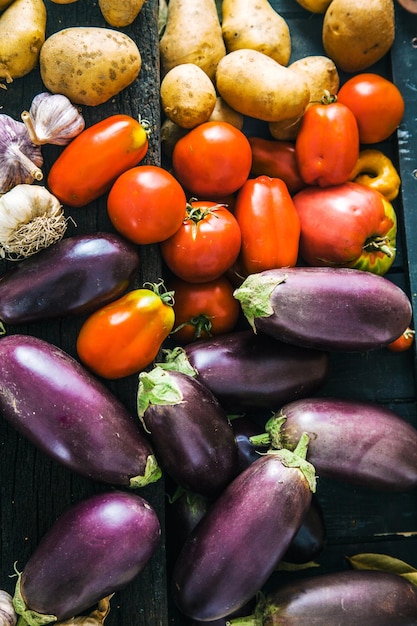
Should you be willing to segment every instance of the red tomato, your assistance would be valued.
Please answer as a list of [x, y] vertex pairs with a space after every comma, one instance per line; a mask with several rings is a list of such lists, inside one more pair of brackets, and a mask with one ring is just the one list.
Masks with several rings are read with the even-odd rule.
[[252, 151], [248, 140], [242, 131], [226, 122], [213, 122], [205, 122], [193, 129], [183, 137], [177, 141], [173, 151], [172, 160], [174, 173], [182, 185], [199, 198], [226, 196], [235, 192], [240, 188], [249, 176], [252, 159]]
[[296, 140], [296, 155], [300, 173], [306, 184], [326, 187], [346, 182], [357, 162], [359, 155], [359, 135], [357, 122], [351, 110], [343, 104], [334, 101], [330, 98], [328, 103], [319, 103], [311, 105], [304, 113], [299, 131]]
[[252, 151], [252, 160], [251, 175], [256, 176], [265, 175], [274, 178], [281, 178], [286, 184], [290, 193], [294, 194], [306, 186], [300, 174], [297, 161], [294, 142], [277, 140], [272, 140], [259, 137], [250, 137], [249, 140]]
[[148, 139], [146, 127], [137, 120], [130, 116], [122, 114], [116, 114], [106, 118], [84, 130], [67, 145], [53, 164], [48, 174], [48, 189], [64, 204], [74, 207], [81, 207], [93, 201], [108, 191], [112, 184], [121, 173], [138, 164], [144, 157], [148, 149]]
[[364, 144], [378, 143], [388, 138], [396, 129], [403, 118], [405, 105], [401, 92], [393, 82], [377, 74], [369, 73], [363, 73], [350, 78], [340, 89], [337, 95], [338, 102], [344, 104], [353, 112], [358, 124], [360, 142]]
[[237, 195], [234, 214], [240, 226], [242, 238], [240, 258], [241, 268], [245, 275], [270, 269], [296, 265], [297, 261], [300, 235], [300, 220], [296, 209], [287, 187], [283, 180], [266, 176], [260, 176], [245, 182]]
[[237, 221], [233, 214], [223, 205], [210, 201], [192, 201], [187, 210], [186, 216], [179, 230], [171, 237], [160, 244], [160, 248], [162, 256], [169, 269], [178, 277], [192, 283], [207, 282], [215, 279], [223, 274], [233, 265], [239, 254], [241, 242], [241, 232]]
[[395, 352], [403, 352], [411, 348], [414, 342], [415, 336], [415, 331], [408, 327], [397, 339], [390, 343], [387, 347], [390, 351]]
[[132, 168], [120, 175], [113, 185], [108, 196], [107, 205], [108, 214], [115, 229], [132, 242], [139, 244], [150, 244], [162, 241], [173, 235], [180, 227], [184, 218], [187, 203], [185, 193], [178, 181], [167, 171], [160, 167], [152, 165], [146, 165]]
[[240, 311], [240, 305], [233, 295], [234, 288], [226, 277], [222, 276], [213, 281], [202, 283], [189, 283], [180, 279], [173, 279], [169, 285], [169, 290], [174, 292], [174, 307], [176, 326], [172, 334], [174, 340], [184, 344], [192, 341], [222, 334], [232, 331], [237, 323]]

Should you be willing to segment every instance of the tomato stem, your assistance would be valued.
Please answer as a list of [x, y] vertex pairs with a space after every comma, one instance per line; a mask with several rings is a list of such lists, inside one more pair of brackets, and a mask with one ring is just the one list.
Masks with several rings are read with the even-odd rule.
[[363, 247], [364, 250], [369, 252], [373, 251], [377, 252], [381, 252], [387, 256], [387, 257], [392, 258], [394, 254], [394, 250], [390, 244], [390, 241], [388, 237], [376, 237], [367, 241]]
[[161, 279], [156, 283], [147, 282], [142, 285], [146, 288], [148, 288], [161, 298], [163, 303], [168, 306], [174, 306], [175, 302], [174, 295], [174, 291], [168, 291], [165, 286], [163, 279]]

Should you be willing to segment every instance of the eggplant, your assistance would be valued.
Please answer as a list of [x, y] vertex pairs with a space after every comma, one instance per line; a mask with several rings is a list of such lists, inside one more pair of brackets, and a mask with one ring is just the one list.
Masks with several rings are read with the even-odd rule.
[[297, 398], [310, 395], [319, 389], [326, 379], [329, 371], [329, 355], [324, 351], [308, 349], [278, 341], [263, 333], [254, 334], [250, 328], [228, 334], [191, 343], [184, 347], [186, 358], [197, 373], [197, 378], [209, 388], [227, 411], [253, 413], [263, 409], [276, 410], [284, 403]]
[[[140, 573], [153, 555], [160, 540], [161, 528], [156, 512], [148, 501], [136, 494], [116, 490], [108, 493], [95, 494], [73, 505], [58, 518], [43, 537], [19, 575], [13, 600], [16, 612], [24, 618], [29, 626], [34, 626], [73, 617], [88, 609], [103, 598], [123, 588]], [[39, 613], [45, 621], [39, 621]]]
[[181, 612], [192, 619], [208, 621], [222, 618], [239, 609], [255, 595], [271, 575], [299, 528], [311, 501], [315, 475], [313, 466], [305, 461], [305, 440], [303, 436], [297, 451], [287, 456], [288, 450], [274, 451], [261, 457], [236, 477], [213, 503], [185, 542], [175, 564], [172, 576], [172, 593], [174, 601]]
[[188, 537], [205, 514], [212, 502], [212, 499], [206, 497], [186, 490], [180, 490], [180, 493], [169, 502], [166, 507], [166, 523], [167, 547], [168, 561], [170, 566], [174, 563], [183, 545]]
[[266, 425], [273, 447], [295, 448], [301, 433], [308, 432], [310, 437], [307, 458], [314, 466], [320, 477], [327, 477], [375, 490], [395, 492], [410, 490], [417, 486], [417, 430], [411, 424], [391, 410], [376, 403], [330, 397], [324, 398], [315, 397], [296, 401], [283, 406], [280, 410]]
[[141, 372], [139, 376], [138, 398], [138, 414], [149, 437], [158, 460], [167, 473], [183, 488], [207, 497], [216, 496], [238, 473], [238, 451], [232, 427], [225, 412], [211, 391], [193, 377], [178, 371], [166, 371], [157, 365], [149, 372]]
[[351, 268], [315, 267], [293, 267], [269, 270], [249, 276], [233, 294], [239, 300], [244, 314], [254, 330], [259, 331], [291, 344], [330, 351], [356, 352], [373, 350], [385, 347], [401, 335], [411, 322], [412, 312], [411, 303], [405, 292], [386, 277]]
[[123, 294], [132, 283], [140, 264], [137, 246], [115, 234], [101, 232], [81, 235], [65, 238], [49, 247], [15, 265], [0, 278], [0, 320], [5, 324], [15, 325], [42, 320], [89, 313], [114, 300]]
[[44, 453], [70, 470], [94, 480], [120, 486], [141, 487], [159, 479], [161, 472], [149, 441], [138, 422], [109, 390], [72, 357], [59, 348], [42, 339], [27, 335], [15, 334], [2, 337], [0, 341], [0, 414], [19, 432]]
[[254, 420], [246, 416], [242, 416], [233, 419], [231, 423], [234, 432], [239, 454], [239, 471], [242, 471], [259, 458], [260, 454], [265, 453], [265, 446], [255, 446], [251, 440], [251, 437], [256, 437], [259, 432], [259, 427]]
[[229, 620], [228, 626], [307, 626], [359, 626], [410, 626], [417, 623], [417, 590], [414, 585], [399, 575], [380, 571], [351, 571], [347, 570], [330, 574], [325, 574], [300, 580], [275, 589], [267, 594], [266, 598], [261, 598], [253, 615]]

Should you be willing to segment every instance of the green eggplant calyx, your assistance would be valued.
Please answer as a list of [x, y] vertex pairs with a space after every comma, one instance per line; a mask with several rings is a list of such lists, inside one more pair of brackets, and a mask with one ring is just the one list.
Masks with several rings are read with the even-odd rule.
[[20, 616], [18, 620], [18, 626], [42, 626], [57, 621], [57, 617], [54, 615], [41, 614], [35, 611], [28, 609], [21, 593], [21, 573], [18, 573], [18, 577], [12, 602], [16, 613]]
[[266, 600], [265, 595], [261, 592], [259, 592], [257, 599], [255, 608], [254, 613], [248, 616], [237, 617], [226, 621], [226, 626], [263, 626], [264, 622], [264, 613], [266, 606]]
[[265, 426], [265, 432], [258, 435], [252, 436], [249, 439], [250, 443], [256, 447], [264, 446], [263, 447], [269, 446], [275, 449], [280, 449], [284, 447], [283, 442], [283, 438], [281, 433], [281, 429], [286, 419], [285, 415], [278, 417], [275, 415], [268, 420]]
[[143, 418], [148, 407], [152, 405], [164, 406], [171, 405], [175, 405], [181, 403], [183, 398], [182, 392], [171, 375], [157, 364], [151, 372], [141, 372], [139, 375], [139, 383], [137, 397], [137, 407], [138, 415], [147, 431]]
[[129, 486], [130, 488], [135, 489], [141, 488], [147, 485], [155, 482], [159, 480], [162, 476], [162, 471], [154, 455], [148, 455], [144, 474], [136, 476], [130, 479]]
[[245, 280], [239, 288], [234, 291], [234, 297], [239, 301], [244, 314], [256, 334], [255, 319], [259, 317], [270, 317], [273, 313], [273, 309], [271, 305], [270, 298], [272, 293], [277, 286], [287, 280], [285, 273], [281, 278], [277, 278], [276, 272], [271, 276], [266, 273], [251, 274]]
[[177, 371], [193, 377], [196, 377], [198, 373], [196, 369], [190, 363], [186, 352], [183, 348], [178, 346], [170, 350], [167, 349], [163, 350], [164, 362], [156, 364], [161, 368], [168, 371]]
[[302, 473], [307, 481], [312, 493], [315, 493], [316, 489], [316, 474], [314, 466], [310, 462], [306, 460], [309, 440], [309, 434], [305, 432], [301, 436], [299, 441], [293, 452], [285, 448], [268, 450], [267, 454], [273, 454], [278, 456], [284, 466], [291, 468], [298, 468]]

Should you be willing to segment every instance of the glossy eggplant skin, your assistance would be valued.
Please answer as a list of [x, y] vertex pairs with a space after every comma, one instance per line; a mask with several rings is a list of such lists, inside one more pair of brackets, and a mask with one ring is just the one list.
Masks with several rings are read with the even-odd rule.
[[401, 335], [410, 323], [412, 315], [411, 303], [405, 292], [385, 277], [359, 270], [349, 268], [311, 267], [293, 267], [282, 269], [274, 269], [249, 276], [235, 293], [247, 318], [256, 330], [291, 344], [330, 351], [343, 351], [352, 352], [373, 350], [384, 347]]
[[263, 409], [275, 410], [285, 403], [300, 397], [311, 395], [320, 388], [326, 379], [329, 369], [329, 358], [326, 352], [318, 350], [312, 350], [278, 341], [263, 333], [256, 334], [249, 329], [189, 344], [184, 348], [189, 361], [196, 370], [198, 379], [211, 389], [222, 405], [229, 411], [252, 413]]
[[[173, 371], [163, 373], [164, 379], [169, 379], [169, 384], [175, 384], [180, 394], [177, 402], [170, 404], [152, 402], [140, 417], [148, 434], [159, 463], [178, 484], [185, 489], [207, 497], [215, 497], [238, 473], [238, 451], [232, 427], [225, 412], [211, 391], [195, 378], [180, 372]], [[148, 375], [140, 374], [140, 381]], [[142, 392], [139, 386], [138, 397]]]
[[[245, 625], [268, 626], [328, 626], [335, 624], [339, 626], [357, 626], [361, 624], [368, 626], [409, 626], [417, 623], [417, 588], [407, 580], [395, 574], [377, 571], [360, 571], [354, 570], [312, 577], [288, 584], [269, 593], [263, 606], [262, 617], [257, 621], [240, 622]], [[231, 626], [240, 626], [239, 618], [230, 620]]]
[[97, 481], [123, 486], [141, 486], [159, 478], [161, 471], [157, 464], [149, 441], [137, 421], [117, 398], [95, 377], [88, 372], [74, 359], [61, 349], [40, 338], [26, 335], [14, 334], [0, 338], [0, 415], [45, 454], [75, 472]]
[[417, 431], [410, 423], [390, 409], [374, 403], [357, 401], [350, 399], [313, 397], [300, 400], [284, 405], [275, 417], [286, 417], [280, 429], [282, 444], [291, 449], [296, 445], [301, 432], [308, 432], [310, 436], [307, 458], [315, 466], [318, 476], [332, 478], [375, 490], [399, 492], [414, 489], [417, 485]]
[[161, 528], [156, 512], [148, 501], [136, 494], [116, 490], [91, 496], [73, 505], [62, 514], [42, 538], [23, 570], [17, 584], [17, 592], [21, 594], [27, 608], [46, 615], [54, 615], [60, 620], [67, 619], [88, 609], [102, 598], [123, 588], [143, 569], [155, 551], [160, 539]]
[[81, 235], [65, 238], [49, 247], [15, 265], [0, 278], [0, 318], [3, 323], [13, 325], [73, 315], [89, 313], [120, 296], [127, 290], [138, 270], [140, 262], [137, 247], [115, 234], [101, 232]]
[[311, 500], [310, 486], [302, 472], [297, 468], [285, 467], [278, 454], [268, 454], [253, 463], [230, 484], [215, 501], [186, 541], [176, 562], [172, 578], [172, 589], [173, 597], [180, 611], [191, 618], [202, 621], [219, 619], [239, 609], [258, 592], [272, 573], [299, 528]]

